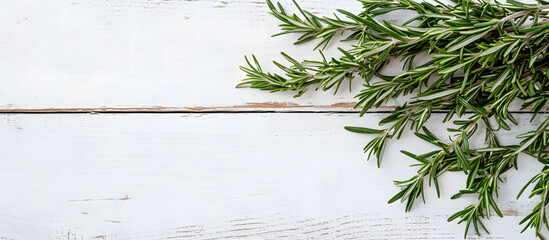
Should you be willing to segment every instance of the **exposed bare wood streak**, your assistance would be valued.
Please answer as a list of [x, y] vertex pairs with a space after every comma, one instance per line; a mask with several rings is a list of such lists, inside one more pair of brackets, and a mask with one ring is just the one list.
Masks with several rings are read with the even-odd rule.
[[238, 229], [233, 229], [228, 231], [231, 232], [236, 232], [245, 231], [256, 230], [260, 228], [240, 228]]
[[518, 211], [514, 209], [507, 209], [509, 210], [503, 210], [502, 213], [504, 216], [521, 216], [522, 214]]
[[112, 198], [94, 199], [90, 199], [72, 200], [67, 200], [70, 202], [78, 202], [95, 201], [124, 201], [132, 199], [133, 198], [129, 198], [127, 194], [125, 197], [121, 198]]
[[[344, 102], [327, 105], [304, 105], [288, 102], [264, 102], [262, 103], [247, 103], [243, 105], [224, 106], [188, 107], [164, 107], [160, 106], [140, 107], [112, 107], [90, 108], [40, 108], [42, 109], [10, 108], [0, 109], [0, 113], [4, 112], [15, 113], [41, 112], [44, 113], [61, 113], [84, 112], [92, 113], [127, 112], [201, 112], [224, 111], [250, 111], [276, 109], [335, 109], [333, 110], [341, 109], [354, 112], [359, 111], [353, 108], [357, 104], [354, 102]], [[396, 108], [393, 106], [384, 106], [380, 109], [391, 109]]]
[[164, 238], [161, 239], [174, 239], [189, 238], [195, 238], [200, 236], [194, 235], [177, 235], [179, 236], [175, 236]]
[[[0, 113], [8, 113], [12, 114], [21, 113], [214, 113], [218, 112], [223, 113], [244, 113], [263, 112], [290, 113], [294, 112], [313, 113], [317, 112], [326, 113], [357, 113], [361, 111], [361, 108], [355, 108], [357, 102], [343, 102], [326, 105], [300, 104], [289, 102], [265, 102], [259, 103], [255, 102], [251, 102], [243, 105], [223, 106], [207, 106], [185, 107], [164, 107], [160, 106], [138, 107], [111, 107], [89, 108], [6, 108], [0, 109]], [[380, 112], [385, 113], [393, 110], [398, 106], [380, 106], [379, 108], [369, 110], [368, 113], [373, 113]], [[521, 110], [509, 111], [512, 113], [530, 113], [532, 109], [523, 109]], [[434, 111], [434, 113], [445, 113], [445, 111]]]
[[265, 224], [261, 222], [253, 222], [251, 223], [247, 223], [235, 224], [232, 225], [236, 226], [245, 226], [250, 225]]
[[239, 222], [251, 220], [255, 220], [258, 218], [244, 218], [242, 219], [238, 219], [232, 220], [229, 222]]

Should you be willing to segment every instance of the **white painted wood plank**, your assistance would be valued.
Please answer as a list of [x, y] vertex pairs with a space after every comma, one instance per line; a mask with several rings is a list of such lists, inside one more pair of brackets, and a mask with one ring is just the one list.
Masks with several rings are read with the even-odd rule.
[[[121, 115], [98, 114], [2, 114], [0, 118], [0, 143], [2, 147], [0, 166], [0, 239], [275, 239], [461, 239], [464, 226], [445, 222], [448, 216], [474, 201], [471, 197], [449, 201], [450, 196], [463, 186], [464, 178], [460, 172], [442, 177], [442, 199], [437, 199], [431, 190], [427, 196], [428, 206], [420, 204], [406, 215], [401, 204], [387, 205], [386, 201], [397, 191], [391, 181], [409, 176], [415, 171], [407, 166], [412, 162], [399, 153], [398, 148], [416, 152], [427, 151], [433, 147], [407, 135], [399, 143], [390, 143], [382, 169], [376, 169], [374, 162], [365, 162], [361, 149], [370, 137], [346, 132], [341, 127], [347, 125], [372, 126], [384, 116], [379, 114], [368, 114], [368, 118], [359, 118], [354, 114], [128, 114]], [[531, 231], [520, 236], [518, 222], [534, 205], [535, 200], [515, 199], [516, 192], [541, 166], [529, 158], [521, 158], [518, 171], [512, 171], [505, 175], [506, 183], [501, 185], [499, 204], [506, 217], [502, 219], [495, 217], [486, 223], [494, 235], [478, 238], [472, 235], [470, 239], [534, 239]], [[517, 115], [522, 131], [534, 128], [528, 121], [529, 115]], [[430, 127], [439, 135], [444, 126], [437, 125]], [[515, 139], [503, 138], [504, 143], [514, 143]], [[432, 122], [438, 122], [442, 116], [435, 114]]]
[[[290, 35], [273, 38], [269, 36], [278, 32], [279, 21], [268, 14], [268, 8], [263, 1], [247, 0], [202, 0], [198, 1], [186, 0], [165, 1], [161, 0], [72, 1], [56, 0], [36, 1], [0, 1], [0, 51], [0, 66], [2, 87], [0, 91], [0, 112], [121, 112], [134, 111], [157, 112], [189, 111], [198, 112], [223, 111], [339, 111], [352, 112], [355, 104], [354, 93], [343, 90], [336, 94], [311, 91], [300, 98], [293, 98], [294, 92], [270, 94], [256, 90], [234, 88], [245, 75], [237, 68], [244, 63], [244, 55], [256, 54], [267, 70], [274, 70], [271, 60], [284, 61], [278, 52], [283, 51], [290, 53], [297, 59], [320, 59], [319, 53], [312, 51], [314, 44], [291, 46], [297, 36]], [[299, 1], [303, 8], [321, 15], [328, 15], [338, 8], [360, 11], [360, 3], [355, 0], [339, 0], [336, 4], [328, 0]], [[337, 49], [333, 47], [324, 52], [328, 56], [339, 56]], [[290, 0], [279, 0], [290, 11], [295, 10]], [[385, 104], [390, 108], [403, 104], [405, 99]], [[386, 70], [395, 73], [401, 68], [396, 64]], [[358, 80], [352, 84], [356, 92], [362, 83]], [[390, 20], [403, 17], [393, 14], [386, 17]]]
[[[248, 89], [238, 90], [234, 88], [244, 76], [237, 66], [244, 64], [244, 55], [256, 54], [265, 65], [265, 69], [270, 69], [272, 59], [281, 60], [280, 51], [290, 52], [298, 59], [310, 58], [317, 59], [321, 56], [312, 50], [313, 45], [291, 46], [296, 36], [269, 37], [278, 32], [278, 20], [268, 14], [268, 8], [263, 1], [249, 0], [202, 0], [198, 1], [182, 0], [169, 1], [157, 0], [121, 0], [111, 1], [55, 0], [39, 1], [0, 1], [0, 67], [2, 87], [0, 91], [0, 109], [128, 108], [175, 108], [180, 109], [221, 107], [221, 109], [266, 108], [253, 103], [267, 104], [275, 102], [283, 106], [321, 106], [317, 108], [350, 109], [351, 104], [335, 106], [330, 104], [353, 102], [352, 94], [342, 92], [335, 96], [323, 93], [312, 93], [300, 99], [294, 99], [292, 93], [272, 94]], [[359, 1], [343, 0], [335, 4], [328, 0], [302, 1], [303, 7], [320, 14], [329, 14], [337, 8], [360, 10]], [[294, 11], [290, 0], [282, 0], [290, 11]], [[337, 55], [337, 49], [331, 49], [327, 55]]]

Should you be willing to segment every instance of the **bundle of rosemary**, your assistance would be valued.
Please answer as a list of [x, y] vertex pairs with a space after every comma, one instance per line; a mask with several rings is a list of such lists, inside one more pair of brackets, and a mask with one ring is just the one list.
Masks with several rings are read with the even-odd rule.
[[[378, 135], [364, 147], [365, 152], [376, 157], [379, 165], [386, 140], [400, 138], [405, 129], [410, 129], [418, 137], [437, 146], [440, 150], [418, 154], [402, 151], [406, 155], [416, 160], [417, 174], [404, 181], [394, 181], [401, 190], [388, 202], [404, 201], [406, 211], [410, 211], [416, 199], [423, 195], [425, 181], [432, 185], [440, 197], [438, 177], [449, 171], [460, 171], [467, 174], [466, 187], [451, 198], [456, 198], [468, 194], [478, 195], [478, 201], [449, 217], [448, 221], [465, 222], [465, 237], [471, 225], [477, 234], [486, 229], [482, 221], [493, 213], [503, 217], [496, 202], [500, 177], [509, 170], [515, 168], [520, 154], [529, 154], [546, 166], [532, 178], [518, 194], [519, 198], [528, 186], [532, 187], [530, 197], [540, 197], [539, 202], [521, 222], [525, 229], [534, 228], [538, 237], [542, 239], [541, 231], [545, 225], [549, 228], [545, 209], [549, 199], [549, 154], [545, 151], [549, 144], [549, 120], [545, 120], [537, 129], [515, 136], [522, 140], [519, 145], [502, 145], [498, 139], [497, 131], [508, 131], [516, 121], [508, 109], [513, 102], [522, 103], [522, 109], [538, 114], [549, 101], [549, 1], [539, 0], [534, 4], [509, 0], [504, 3], [481, 0], [454, 0], [454, 4], [419, 2], [408, 0], [359, 0], [364, 6], [358, 15], [341, 9], [332, 17], [320, 17], [302, 9], [294, 2], [300, 15], [287, 13], [280, 4], [276, 5], [267, 0], [272, 15], [282, 21], [280, 35], [292, 33], [300, 35], [296, 44], [317, 40], [316, 48], [324, 49], [336, 35], [347, 33], [343, 40], [354, 43], [347, 49], [339, 48], [342, 57], [326, 59], [320, 50], [321, 60], [300, 62], [282, 52], [289, 64], [273, 63], [285, 74], [267, 73], [262, 70], [254, 55], [253, 62], [246, 58], [247, 65], [240, 68], [248, 75], [238, 87], [249, 87], [272, 92], [285, 91], [296, 91], [298, 97], [310, 88], [325, 90], [338, 89], [343, 82], [358, 78], [364, 81], [363, 88], [357, 96], [356, 108], [362, 108], [361, 115], [370, 109], [379, 107], [390, 99], [395, 99], [412, 94], [412, 99], [399, 106], [380, 122], [381, 129], [358, 127], [345, 127], [350, 132]], [[445, 121], [453, 121], [451, 142], [445, 142], [437, 137], [424, 126], [433, 111], [446, 113]], [[405, 10], [417, 13], [401, 25], [381, 19], [385, 13]], [[393, 76], [380, 73], [392, 61], [402, 61], [404, 66], [400, 74]], [[469, 140], [477, 131], [484, 136], [484, 146], [476, 149], [469, 145]], [[423, 53], [432, 57], [424, 64], [413, 60]]]

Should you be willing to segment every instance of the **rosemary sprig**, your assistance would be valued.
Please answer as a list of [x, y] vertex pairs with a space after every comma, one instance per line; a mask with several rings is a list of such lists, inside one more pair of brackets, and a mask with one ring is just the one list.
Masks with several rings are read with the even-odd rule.
[[[494, 214], [502, 216], [497, 204], [498, 184], [502, 175], [516, 166], [521, 153], [534, 157], [546, 167], [529, 181], [519, 195], [530, 185], [534, 186], [530, 197], [541, 196], [540, 202], [522, 222], [526, 229], [534, 228], [538, 237], [542, 239], [541, 231], [544, 224], [548, 228], [545, 207], [549, 201], [549, 156], [546, 150], [549, 140], [549, 120], [543, 121], [537, 129], [517, 136], [522, 141], [517, 145], [501, 145], [497, 136], [499, 131], [507, 131], [517, 123], [508, 107], [515, 102], [522, 102], [522, 110], [532, 111], [534, 117], [545, 110], [545, 106], [549, 101], [549, 1], [539, 0], [534, 4], [510, 0], [504, 3], [481, 0], [455, 0], [451, 6], [435, 0], [436, 4], [406, 0], [359, 0], [363, 6], [359, 14], [340, 9], [332, 16], [318, 16], [302, 9], [294, 0], [298, 14], [289, 14], [281, 4], [266, 1], [273, 16], [280, 20], [281, 34], [299, 34], [296, 44], [317, 40], [315, 48], [319, 50], [319, 60], [299, 61], [284, 53], [287, 64], [273, 62], [282, 73], [264, 72], [255, 56], [246, 59], [246, 66], [241, 67], [247, 76], [238, 87], [248, 87], [272, 92], [293, 91], [298, 97], [309, 89], [337, 92], [343, 83], [355, 79], [363, 80], [363, 89], [356, 95], [357, 101], [356, 108], [361, 108], [361, 116], [371, 109], [379, 107], [389, 100], [412, 94], [411, 99], [395, 109], [381, 121], [379, 127], [345, 127], [350, 132], [377, 135], [363, 148], [369, 157], [374, 156], [379, 167], [386, 143], [389, 139], [399, 139], [408, 128], [418, 137], [440, 148], [439, 150], [417, 155], [406, 151], [401, 152], [416, 160], [417, 174], [404, 181], [394, 181], [400, 190], [389, 202], [405, 202], [405, 210], [410, 212], [416, 199], [423, 197], [426, 181], [440, 195], [438, 177], [449, 171], [459, 171], [467, 175], [466, 187], [451, 198], [457, 198], [466, 194], [477, 195], [477, 201], [449, 217], [449, 221], [465, 222], [465, 237], [471, 226], [478, 235], [483, 230], [488, 232], [482, 221]], [[453, 121], [454, 127], [448, 129], [453, 135], [449, 143], [438, 138], [425, 127], [433, 111], [447, 113], [443, 121]], [[322, 52], [338, 34], [346, 36], [341, 40], [353, 43], [348, 49], [338, 48], [341, 56], [327, 59]], [[415, 11], [414, 16], [400, 24], [382, 20], [385, 13], [403, 11]], [[402, 61], [402, 72], [397, 75], [385, 75], [380, 72], [392, 61]], [[484, 128], [484, 146], [473, 149], [468, 140]], [[431, 60], [425, 63], [415, 63], [415, 58], [421, 54], [431, 55]]]

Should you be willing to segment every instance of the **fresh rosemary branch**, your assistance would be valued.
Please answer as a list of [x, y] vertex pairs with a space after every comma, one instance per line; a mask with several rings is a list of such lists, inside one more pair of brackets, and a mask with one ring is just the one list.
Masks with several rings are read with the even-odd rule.
[[[298, 61], [287, 54], [281, 53], [288, 63], [273, 62], [283, 74], [264, 72], [255, 56], [246, 57], [246, 65], [240, 67], [247, 77], [236, 87], [248, 87], [272, 92], [291, 91], [298, 97], [310, 89], [337, 92], [343, 83], [356, 79], [363, 81], [363, 89], [356, 95], [357, 101], [356, 108], [361, 108], [361, 116], [371, 109], [379, 107], [391, 99], [397, 99], [409, 94], [412, 98], [396, 108], [380, 122], [380, 128], [346, 127], [351, 132], [377, 135], [363, 148], [369, 157], [375, 156], [379, 167], [386, 142], [390, 139], [399, 139], [408, 128], [419, 138], [436, 146], [439, 150], [417, 155], [403, 150], [402, 153], [416, 160], [417, 174], [405, 181], [394, 181], [401, 190], [389, 202], [405, 202], [405, 210], [410, 212], [416, 199], [424, 195], [426, 181], [440, 195], [438, 177], [449, 171], [459, 171], [467, 175], [466, 187], [451, 198], [458, 198], [464, 195], [476, 195], [477, 201], [448, 218], [465, 224], [465, 238], [471, 226], [477, 234], [487, 230], [482, 221], [494, 214], [503, 217], [497, 203], [499, 178], [516, 165], [520, 154], [529, 154], [545, 166], [540, 173], [533, 177], [520, 192], [519, 197], [529, 185], [534, 187], [529, 197], [540, 196], [540, 202], [522, 222], [526, 229], [534, 228], [537, 237], [543, 239], [541, 232], [544, 224], [549, 229], [545, 210], [549, 199], [549, 156], [546, 150], [549, 145], [549, 117], [533, 131], [516, 136], [523, 140], [517, 145], [502, 145], [497, 136], [497, 131], [507, 131], [517, 123], [508, 107], [513, 103], [522, 103], [522, 110], [531, 111], [534, 117], [545, 110], [545, 106], [549, 101], [549, 1], [539, 0], [535, 3], [526, 3], [510, 0], [504, 3], [481, 0], [456, 0], [450, 5], [437, 0], [433, 3], [408, 0], [359, 0], [363, 6], [359, 14], [340, 9], [331, 17], [315, 15], [303, 9], [294, 1], [298, 14], [287, 13], [281, 4], [266, 0], [272, 15], [281, 21], [281, 32], [275, 35], [298, 34], [296, 44], [317, 40], [315, 50], [319, 50], [319, 60]], [[452, 121], [455, 127], [447, 129], [455, 135], [448, 144], [429, 131], [425, 126], [433, 111], [446, 113], [444, 121]], [[340, 57], [327, 59], [322, 52], [337, 35], [345, 36], [342, 40], [353, 44], [346, 49], [339, 48]], [[382, 20], [385, 13], [413, 10], [416, 14], [400, 24]], [[401, 61], [403, 66], [399, 75], [387, 75], [381, 73], [391, 61]], [[472, 148], [468, 142], [480, 129], [484, 129], [484, 147]], [[416, 56], [427, 54], [432, 58], [425, 63], [415, 62]], [[470, 116], [463, 120], [466, 113]]]

